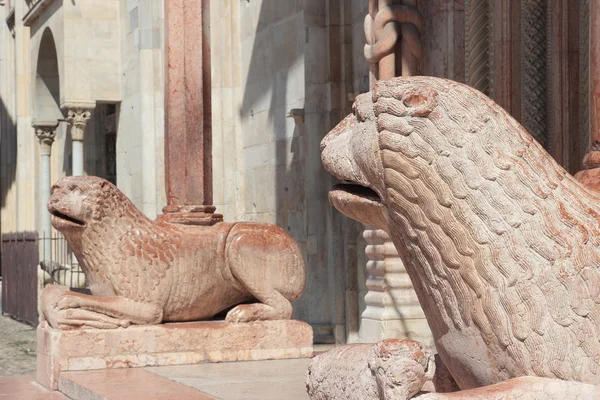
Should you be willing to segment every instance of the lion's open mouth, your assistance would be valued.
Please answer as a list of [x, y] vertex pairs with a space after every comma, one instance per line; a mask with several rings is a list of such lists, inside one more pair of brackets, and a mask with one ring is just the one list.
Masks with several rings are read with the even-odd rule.
[[366, 200], [377, 203], [381, 203], [381, 199], [379, 195], [372, 189], [358, 184], [345, 182], [345, 183], [336, 184], [331, 188], [331, 192], [342, 191], [352, 196], [360, 197], [364, 200]]
[[375, 190], [359, 184], [346, 182], [332, 186], [329, 194], [329, 199], [331, 204], [339, 211], [348, 217], [367, 225], [375, 226], [381, 229], [387, 229], [387, 209], [382, 199]]
[[85, 223], [81, 221], [62, 213], [56, 210], [52, 210], [51, 213], [53, 217], [59, 219], [61, 222], [69, 224], [73, 224], [79, 226], [85, 226]]

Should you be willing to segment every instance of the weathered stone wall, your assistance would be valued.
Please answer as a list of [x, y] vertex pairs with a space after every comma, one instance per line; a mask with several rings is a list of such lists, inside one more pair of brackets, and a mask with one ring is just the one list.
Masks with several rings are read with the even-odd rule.
[[16, 215], [14, 229], [20, 231], [35, 230], [37, 213], [36, 191], [37, 183], [35, 178], [38, 170], [37, 155], [38, 146], [31, 126], [30, 103], [30, 77], [31, 65], [29, 53], [30, 45], [30, 28], [23, 25], [21, 21], [25, 12], [25, 6], [23, 2], [15, 2], [14, 27], [15, 38], [14, 45], [14, 74], [15, 84], [14, 89], [16, 104], [15, 103], [16, 119], [16, 163], [15, 167], [16, 177], [14, 183], [16, 197], [15, 201]]
[[[16, 107], [16, 97], [15, 40], [7, 23], [1, 23], [0, 28], [0, 73], [0, 150], [1, 154], [0, 161], [0, 180], [1, 228], [2, 232], [15, 231], [17, 224], [17, 194], [16, 173], [17, 147], [16, 126], [17, 122]], [[6, 21], [9, 12], [8, 7], [0, 7], [0, 17], [2, 21]]]
[[164, 45], [163, 0], [120, 0], [121, 55], [122, 59], [121, 69], [122, 77], [121, 100], [117, 130], [117, 184], [147, 216], [154, 218], [166, 203], [164, 188], [164, 96], [163, 51]]
[[100, 0], [81, 0], [76, 2], [53, 2], [61, 5], [63, 15], [64, 65], [62, 69], [64, 73], [63, 88], [61, 95], [61, 103], [65, 101], [118, 101], [120, 97], [120, 72], [121, 56], [118, 51], [119, 39], [119, 2]]
[[349, 325], [344, 315], [357, 314], [356, 241], [359, 234], [357, 226], [332, 209], [326, 196], [333, 179], [321, 167], [319, 145], [323, 136], [350, 110], [352, 89], [352, 34], [350, 2], [308, 0], [303, 2], [289, 1], [213, 1], [211, 5], [211, 26], [213, 90], [213, 146], [215, 203], [227, 220], [250, 220], [274, 223], [286, 229], [299, 243], [307, 263], [307, 286], [304, 296], [295, 303], [295, 317], [313, 324], [317, 340], [332, 340], [345, 341]]
[[[65, 75], [64, 51], [65, 47], [64, 34], [64, 11], [60, 3], [55, 1], [49, 5], [45, 18], [39, 18], [34, 21], [29, 28], [30, 33], [29, 56], [31, 60], [30, 77], [28, 90], [31, 94], [28, 113], [32, 119], [47, 120], [54, 120], [64, 118], [59, 104], [64, 100], [65, 87], [75, 84], [75, 79], [67, 79]], [[67, 125], [63, 123], [57, 128], [51, 156], [50, 172], [51, 182], [71, 173], [71, 145]], [[36, 164], [34, 189], [39, 199], [40, 175], [38, 158], [39, 145], [32, 131], [26, 135], [35, 151], [35, 157], [32, 161]], [[35, 213], [35, 223], [41, 235], [44, 235], [38, 222], [44, 210], [36, 202]], [[21, 182], [16, 182], [21, 187]], [[19, 159], [19, 164], [23, 161]]]

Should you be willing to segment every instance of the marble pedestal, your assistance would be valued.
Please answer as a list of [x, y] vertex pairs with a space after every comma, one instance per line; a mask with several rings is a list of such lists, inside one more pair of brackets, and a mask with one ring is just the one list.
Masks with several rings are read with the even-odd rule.
[[220, 362], [311, 357], [313, 352], [313, 337], [312, 328], [304, 322], [291, 320], [257, 322], [244, 324], [233, 324], [217, 321], [210, 321], [142, 326], [131, 326], [125, 329], [106, 330], [90, 329], [63, 331], [52, 329], [44, 322], [37, 327], [37, 381], [49, 389], [56, 390], [60, 372], [101, 369], [194, 364], [204, 362]]

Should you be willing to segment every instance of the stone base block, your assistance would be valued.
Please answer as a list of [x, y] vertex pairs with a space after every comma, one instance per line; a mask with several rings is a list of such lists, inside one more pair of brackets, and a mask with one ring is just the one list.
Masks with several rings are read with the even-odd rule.
[[76, 371], [111, 368], [122, 368], [192, 364], [204, 362], [221, 362], [311, 357], [313, 352], [313, 335], [312, 328], [304, 322], [291, 320], [282, 320], [235, 324], [213, 321], [178, 323], [144, 326], [131, 326], [125, 329], [104, 330], [96, 329], [87, 329], [63, 331], [53, 329], [44, 322], [37, 327], [37, 381], [49, 389], [56, 390], [60, 373], [64, 371]]

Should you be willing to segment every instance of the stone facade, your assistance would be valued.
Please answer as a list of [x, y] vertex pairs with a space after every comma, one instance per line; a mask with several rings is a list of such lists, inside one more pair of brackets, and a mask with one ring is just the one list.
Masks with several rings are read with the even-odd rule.
[[[356, 342], [373, 340], [366, 319], [393, 319], [396, 327], [415, 316], [414, 330], [424, 328], [401, 265], [391, 261], [388, 273], [372, 263], [368, 270], [361, 225], [339, 214], [328, 204], [327, 191], [334, 181], [321, 166], [318, 147], [323, 136], [350, 112], [355, 95], [369, 91], [369, 66], [364, 57], [364, 20], [368, 12], [368, 0], [210, 0], [210, 31], [212, 67], [213, 202], [226, 221], [272, 222], [284, 228], [298, 243], [307, 263], [307, 287], [304, 295], [296, 304], [294, 317], [311, 323], [318, 341]], [[41, 170], [39, 149], [32, 120], [64, 119], [76, 104], [94, 106], [85, 127], [83, 146], [83, 174], [98, 175], [112, 181], [152, 220], [166, 204], [164, 162], [164, 0], [0, 0], [0, 97], [0, 196], [2, 232], [41, 230], [43, 208], [39, 207]], [[422, 73], [467, 82], [490, 96], [514, 115], [571, 173], [578, 170], [587, 145], [589, 126], [587, 63], [589, 1], [548, 1], [419, 0], [405, 3], [416, 4], [424, 19]], [[73, 173], [74, 153], [68, 121], [58, 126], [50, 163], [51, 182]], [[401, 336], [399, 329], [383, 326], [379, 338]], [[401, 312], [402, 301], [411, 306]]]

